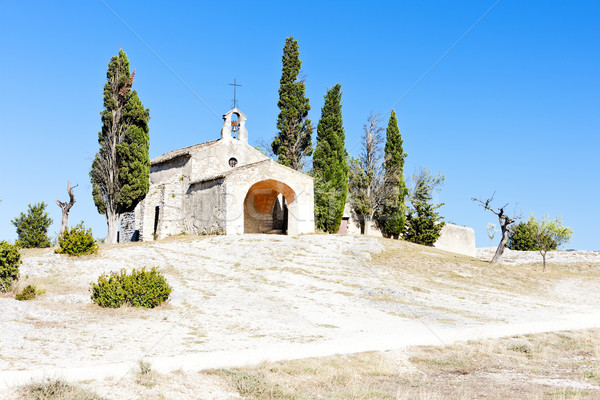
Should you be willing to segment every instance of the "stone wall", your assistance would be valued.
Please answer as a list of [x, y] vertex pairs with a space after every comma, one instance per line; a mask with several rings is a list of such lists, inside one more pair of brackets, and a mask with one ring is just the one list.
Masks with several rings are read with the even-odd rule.
[[139, 238], [139, 231], [138, 227], [136, 223], [136, 219], [135, 212], [131, 212], [127, 213], [121, 214], [120, 221], [120, 227], [118, 235], [118, 243], [124, 243], [133, 241], [137, 241]]
[[185, 233], [198, 235], [201, 234], [225, 234], [225, 217], [226, 213], [225, 204], [225, 194], [223, 184], [223, 178], [214, 180], [192, 184], [186, 193], [183, 203], [183, 214], [185, 217], [183, 223]]
[[160, 164], [151, 166], [150, 175], [150, 185], [158, 185], [170, 182], [180, 178], [183, 174], [186, 166], [190, 158], [189, 156], [181, 156]]
[[139, 239], [145, 241], [151, 241], [158, 238], [184, 233], [184, 218], [183, 207], [186, 187], [189, 186], [190, 164], [190, 157], [179, 157], [160, 164], [151, 166], [149, 191], [142, 203], [136, 209], [140, 213], [135, 217], [139, 221]]
[[[434, 247], [444, 250], [457, 253], [475, 257], [476, 255], [475, 238], [475, 234], [472, 228], [460, 226], [452, 224], [445, 224], [438, 239], [434, 245]], [[361, 235], [360, 227], [355, 215], [352, 211], [349, 202], [345, 207], [343, 216], [349, 218], [347, 234], [356, 235]], [[373, 236], [382, 237], [382, 234], [374, 221], [368, 233], [369, 236]]]
[[274, 212], [278, 197], [282, 194], [272, 189], [266, 189], [258, 189], [248, 193], [244, 202], [244, 233], [265, 233], [275, 229], [275, 223]]
[[475, 233], [472, 228], [450, 224], [445, 224], [441, 231], [441, 235], [435, 243], [434, 247], [444, 250], [474, 257], [476, 256]]
[[[360, 235], [361, 231], [360, 224], [356, 217], [355, 213], [352, 211], [352, 207], [349, 202], [347, 202], [344, 209], [343, 218], [347, 218], [348, 220], [347, 234], [356, 235]], [[377, 225], [377, 223], [373, 220], [371, 223], [367, 233], [368, 236], [382, 237], [383, 236]]]
[[239, 167], [267, 159], [265, 155], [248, 145], [235, 139], [227, 141], [219, 141], [207, 147], [198, 149], [192, 156], [190, 175], [191, 182], [202, 180], [205, 178], [212, 177], [231, 171], [234, 167], [230, 166], [229, 162], [233, 157], [236, 161], [236, 167]]

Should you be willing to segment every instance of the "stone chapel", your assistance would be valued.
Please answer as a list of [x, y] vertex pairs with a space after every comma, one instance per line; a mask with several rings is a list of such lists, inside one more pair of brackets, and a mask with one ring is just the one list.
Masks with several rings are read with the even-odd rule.
[[314, 232], [314, 202], [313, 177], [279, 164], [248, 144], [248, 133], [245, 126], [247, 117], [235, 107], [223, 116], [224, 122], [219, 139], [166, 153], [151, 161], [149, 192], [132, 213], [122, 215], [119, 237], [120, 242], [140, 240], [150, 241], [171, 235], [188, 234], [198, 235], [207, 234], [277, 233], [294, 235]]

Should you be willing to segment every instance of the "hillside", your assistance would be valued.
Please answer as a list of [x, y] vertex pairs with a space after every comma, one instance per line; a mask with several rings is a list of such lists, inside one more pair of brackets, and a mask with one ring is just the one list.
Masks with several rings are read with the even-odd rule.
[[[329, 235], [284, 236], [246, 235], [239, 237], [216, 236], [171, 238], [163, 241], [102, 247], [98, 255], [76, 258], [58, 255], [49, 250], [26, 251], [19, 286], [34, 283], [47, 292], [38, 299], [22, 303], [7, 295], [0, 296], [0, 388], [26, 382], [35, 377], [58, 376], [78, 380], [122, 377], [135, 370], [140, 359], [148, 360], [156, 372], [191, 371], [256, 364], [260, 362], [402, 348], [412, 345], [445, 345], [456, 341], [567, 329], [600, 327], [600, 253], [590, 253], [583, 259], [572, 252], [555, 263], [551, 257], [549, 269], [542, 274], [539, 259], [534, 263], [495, 265], [480, 260], [403, 242], [375, 238]], [[126, 308], [102, 309], [90, 303], [88, 285], [104, 272], [143, 267], [158, 266], [174, 289], [170, 303], [153, 310]]]

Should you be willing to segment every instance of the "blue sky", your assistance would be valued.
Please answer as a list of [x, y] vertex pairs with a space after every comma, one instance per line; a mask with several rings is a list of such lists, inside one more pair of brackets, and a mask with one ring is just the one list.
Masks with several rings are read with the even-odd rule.
[[27, 2], [0, 2], [0, 75], [2, 79], [0, 109], [0, 239], [14, 240], [17, 236], [10, 220], [26, 209], [28, 203], [45, 201], [55, 222], [50, 233], [59, 231], [60, 211], [54, 199], [67, 200], [66, 180], [79, 185], [75, 190], [77, 201], [71, 212], [71, 224], [84, 220], [98, 238], [106, 235], [106, 222], [93, 205], [88, 175], [101, 124], [102, 92], [108, 61], [122, 46], [136, 71], [135, 89], [150, 112], [151, 158], [168, 151], [218, 138], [222, 121], [220, 116], [231, 108], [233, 77], [243, 86], [238, 91], [239, 107], [248, 117], [249, 143], [270, 142], [275, 134], [282, 48], [287, 35], [298, 39], [311, 109], [309, 116], [316, 126], [327, 88], [339, 82], [343, 90], [343, 115], [349, 153], [356, 156], [363, 125], [372, 110], [388, 117], [392, 107], [396, 110], [407, 156], [405, 171], [407, 177], [421, 166], [446, 174], [446, 182], [438, 196], [446, 220], [475, 228], [478, 246], [489, 245], [485, 225], [497, 219], [469, 199], [496, 195], [495, 205], [529, 214], [559, 216], [574, 230], [574, 238], [565, 248], [600, 250], [598, 205], [600, 161], [596, 154], [600, 146], [600, 1], [513, 1], [285, 2], [230, 2], [228, 6], [195, 2], [104, 1]]

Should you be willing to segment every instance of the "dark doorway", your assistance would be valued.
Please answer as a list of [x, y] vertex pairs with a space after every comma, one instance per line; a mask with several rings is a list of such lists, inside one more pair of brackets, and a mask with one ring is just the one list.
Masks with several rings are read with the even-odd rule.
[[160, 207], [156, 205], [155, 209], [154, 228], [153, 232], [153, 236], [156, 241], [157, 238], [158, 228], [160, 213]]

